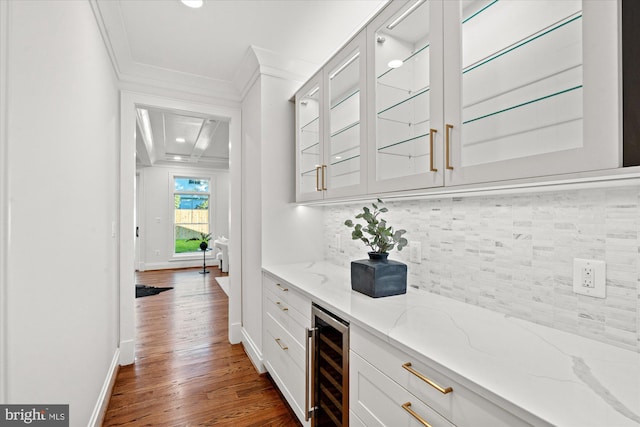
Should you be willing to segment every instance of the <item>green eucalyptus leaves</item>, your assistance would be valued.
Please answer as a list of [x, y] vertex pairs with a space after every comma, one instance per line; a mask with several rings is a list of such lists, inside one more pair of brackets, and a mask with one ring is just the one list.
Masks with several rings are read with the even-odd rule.
[[[381, 199], [377, 199], [378, 204], [372, 203], [373, 211], [367, 207], [363, 207], [363, 212], [356, 215], [355, 219], [363, 219], [367, 224], [354, 224], [352, 220], [346, 220], [344, 224], [348, 227], [353, 228], [352, 235], [352, 240], [362, 240], [365, 244], [371, 248], [372, 252], [383, 253], [387, 253], [395, 248], [399, 251], [408, 244], [407, 239], [401, 236], [407, 232], [403, 229], [394, 231], [392, 226], [387, 226], [386, 220], [379, 218], [379, 215], [388, 211]], [[365, 237], [366, 234], [371, 237]]]

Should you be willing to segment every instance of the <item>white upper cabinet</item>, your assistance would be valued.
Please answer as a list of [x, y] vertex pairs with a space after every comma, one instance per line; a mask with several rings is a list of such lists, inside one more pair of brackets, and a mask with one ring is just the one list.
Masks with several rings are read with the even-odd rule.
[[444, 182], [442, 139], [443, 104], [442, 21], [442, 3], [437, 1], [409, 2], [395, 1], [367, 26], [368, 55], [370, 72], [369, 87], [369, 170], [369, 189], [371, 193], [418, 188], [442, 186]]
[[619, 92], [618, 21], [617, 1], [542, 0], [496, 1], [476, 0], [459, 2], [444, 1], [445, 151], [448, 139], [450, 148], [449, 169], [445, 174], [445, 185], [485, 182], [621, 167]]
[[325, 100], [324, 106], [326, 146], [323, 166], [324, 170], [324, 184], [325, 197], [339, 197], [366, 193], [367, 178], [366, 173], [367, 156], [366, 141], [366, 110], [367, 100], [365, 87], [366, 77], [366, 63], [365, 36], [363, 32], [341, 50], [324, 68]]
[[[481, 183], [489, 183], [622, 167], [622, 158], [618, 0], [424, 0], [410, 1], [391, 1], [373, 20], [322, 69], [322, 79], [316, 77], [296, 96], [299, 119], [311, 89], [320, 86], [319, 143], [314, 156], [298, 148], [298, 162], [304, 164], [297, 179], [307, 176], [309, 184], [298, 188], [298, 201]], [[304, 131], [297, 129], [300, 147]]]
[[295, 96], [296, 112], [296, 183], [297, 201], [321, 200], [323, 196], [321, 179], [322, 175], [323, 149], [322, 138], [324, 134], [323, 124], [325, 116], [321, 117], [322, 99], [321, 72], [303, 86]]

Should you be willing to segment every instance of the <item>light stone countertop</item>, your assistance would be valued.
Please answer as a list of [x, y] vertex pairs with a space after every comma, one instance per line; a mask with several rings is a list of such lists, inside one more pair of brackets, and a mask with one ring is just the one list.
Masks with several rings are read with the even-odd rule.
[[535, 424], [539, 421], [563, 427], [593, 426], [608, 427], [640, 426], [640, 354], [603, 343], [519, 319], [410, 287], [406, 295], [374, 299], [351, 290], [349, 270], [326, 262], [265, 266], [262, 270], [277, 277], [310, 298], [314, 302], [404, 351], [446, 368], [444, 372], [476, 392]]

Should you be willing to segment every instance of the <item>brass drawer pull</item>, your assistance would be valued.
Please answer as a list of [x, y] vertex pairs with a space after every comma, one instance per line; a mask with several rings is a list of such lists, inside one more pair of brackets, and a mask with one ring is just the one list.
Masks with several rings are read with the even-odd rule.
[[320, 176], [319, 171], [321, 167], [322, 166], [317, 166], [315, 167], [316, 173], [316, 182], [315, 191], [320, 192], [318, 191], [322, 191], [322, 188], [320, 188], [319, 179]]
[[427, 427], [432, 427], [430, 424], [414, 411], [411, 408], [411, 403], [409, 402], [405, 402], [407, 403], [401, 404], [402, 408], [406, 411], [419, 422], [424, 426]]
[[445, 130], [445, 140], [446, 156], [445, 154], [446, 160], [446, 169], [452, 170], [454, 169], [452, 165], [450, 163], [450, 130], [453, 129], [453, 125], [447, 124], [446, 123]]
[[402, 367], [414, 375], [434, 388], [443, 394], [448, 394], [454, 390], [450, 387], [443, 388], [443, 387], [437, 384], [428, 378], [411, 367], [413, 363], [408, 362], [404, 364], [403, 363]]
[[282, 302], [277, 301], [279, 302], [276, 302], [276, 303], [282, 311], [288, 311], [288, 308], [283, 306], [281, 303]]
[[438, 169], [434, 167], [434, 134], [438, 132], [437, 131], [436, 129], [430, 129], [429, 137], [430, 139], [430, 155], [429, 153], [430, 159], [430, 171], [432, 172], [436, 172], [439, 170]]
[[276, 282], [276, 286], [281, 290], [284, 292], [287, 292], [288, 290], [288, 288], [283, 287], [281, 284], [277, 283]]
[[325, 174], [327, 169], [327, 165], [322, 165], [322, 190], [326, 191], [327, 190], [326, 183], [326, 179]]
[[288, 347], [287, 346], [282, 344], [280, 338], [276, 338], [275, 340], [278, 344], [282, 350], [288, 350]]

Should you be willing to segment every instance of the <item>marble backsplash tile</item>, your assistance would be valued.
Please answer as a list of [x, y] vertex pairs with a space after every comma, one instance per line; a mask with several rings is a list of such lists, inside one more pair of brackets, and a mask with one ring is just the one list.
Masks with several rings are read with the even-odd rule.
[[[409, 248], [401, 252], [393, 251], [391, 258], [407, 263], [409, 271], [409, 285], [506, 314], [640, 352], [640, 235], [640, 186], [527, 194], [390, 202], [386, 204], [390, 212], [384, 215], [390, 224], [407, 230], [407, 240], [420, 242], [422, 247], [421, 263], [409, 262]], [[343, 225], [344, 220], [355, 217], [363, 203], [325, 207], [325, 259], [348, 268], [350, 261], [366, 257], [366, 248], [361, 242], [351, 240], [349, 229]], [[572, 287], [573, 258], [588, 258], [606, 261], [607, 298], [603, 299], [574, 294]], [[342, 251], [333, 247], [335, 233], [341, 235]]]

